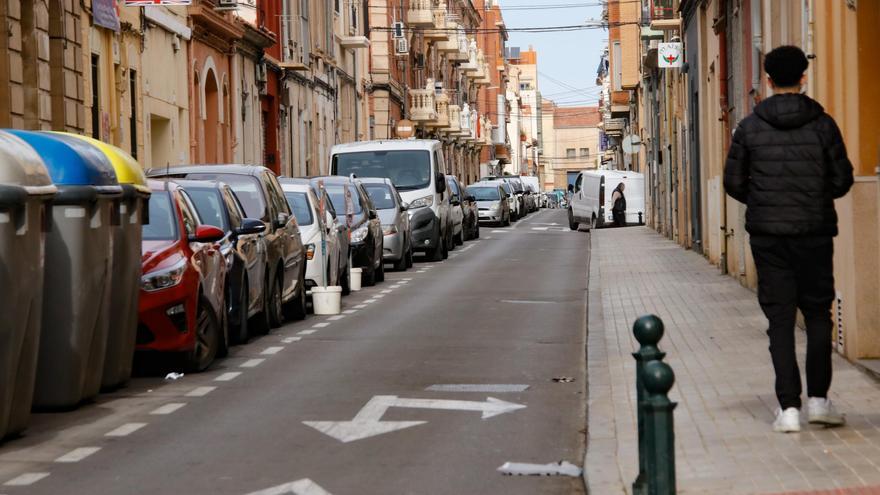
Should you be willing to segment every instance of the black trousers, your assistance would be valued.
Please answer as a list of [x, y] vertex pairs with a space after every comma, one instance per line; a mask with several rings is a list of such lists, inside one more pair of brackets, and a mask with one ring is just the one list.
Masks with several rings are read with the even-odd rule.
[[625, 212], [623, 211], [612, 210], [612, 215], [615, 227], [625, 227], [626, 225], [625, 216]]
[[769, 322], [770, 352], [776, 376], [775, 390], [781, 408], [800, 407], [802, 387], [795, 351], [795, 329], [797, 309], [801, 310], [805, 320], [807, 340], [806, 371], [808, 397], [826, 397], [831, 381], [832, 328], [831, 307], [835, 295], [833, 273], [833, 237], [797, 237], [751, 236], [751, 245], [759, 279], [758, 296], [760, 305]]

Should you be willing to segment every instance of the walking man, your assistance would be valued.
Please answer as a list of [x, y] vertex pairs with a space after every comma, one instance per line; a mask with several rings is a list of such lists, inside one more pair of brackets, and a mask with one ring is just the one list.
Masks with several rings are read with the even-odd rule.
[[796, 358], [794, 333], [797, 309], [801, 310], [805, 320], [807, 341], [806, 369], [808, 422], [840, 426], [845, 420], [827, 397], [831, 381], [831, 340], [832, 332], [831, 307], [835, 295], [833, 275], [833, 238], [838, 232], [834, 199], [844, 196], [853, 184], [853, 172], [839, 128], [820, 104], [801, 93], [808, 61], [802, 50], [793, 46], [780, 46], [766, 55], [764, 66], [775, 95], [758, 104], [751, 115], [742, 120], [735, 132], [725, 165], [724, 186], [729, 195], [747, 205], [746, 225], [758, 274], [758, 299], [769, 325], [770, 352], [776, 376], [775, 389], [780, 406], [772, 427], [779, 432], [796, 432], [800, 430], [801, 380]]

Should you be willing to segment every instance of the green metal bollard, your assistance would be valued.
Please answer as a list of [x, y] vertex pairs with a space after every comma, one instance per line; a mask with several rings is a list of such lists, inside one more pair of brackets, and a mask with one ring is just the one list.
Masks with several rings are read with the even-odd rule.
[[669, 365], [660, 361], [652, 361], [644, 365], [643, 378], [646, 394], [644, 410], [647, 441], [646, 446], [647, 461], [646, 466], [647, 495], [675, 495], [676, 489], [675, 453], [673, 411], [678, 404], [669, 400], [668, 393], [674, 383], [674, 373]]
[[636, 339], [640, 344], [640, 349], [632, 354], [636, 361], [637, 416], [638, 420], [639, 462], [639, 474], [633, 485], [633, 495], [647, 494], [646, 467], [646, 446], [647, 436], [645, 431], [644, 412], [644, 406], [646, 395], [642, 379], [644, 366], [647, 362], [661, 360], [665, 357], [665, 353], [661, 352], [657, 346], [664, 333], [664, 326], [662, 320], [654, 315], [646, 315], [637, 319], [633, 326], [633, 333]]

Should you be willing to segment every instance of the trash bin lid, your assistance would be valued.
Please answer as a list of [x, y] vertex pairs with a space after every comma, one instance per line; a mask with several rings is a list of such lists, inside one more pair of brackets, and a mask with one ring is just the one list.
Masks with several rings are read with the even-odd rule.
[[3, 165], [0, 169], [0, 184], [19, 186], [32, 195], [43, 195], [54, 194], [57, 190], [53, 183], [45, 165], [37, 152], [23, 140], [10, 133], [0, 130], [0, 161]]
[[109, 160], [115, 171], [116, 177], [120, 184], [132, 184], [139, 193], [150, 194], [150, 189], [147, 185], [145, 174], [139, 163], [129, 154], [123, 150], [115, 146], [90, 137], [71, 133], [57, 132], [52, 132], [51, 134], [68, 138], [79, 139], [89, 143], [99, 149]]
[[115, 173], [109, 159], [97, 148], [84, 141], [78, 140], [66, 140], [56, 135], [44, 132], [9, 130], [8, 132], [17, 136], [33, 147], [40, 156], [45, 164], [51, 178], [56, 185], [87, 185], [98, 186], [99, 191], [119, 193], [119, 188]]

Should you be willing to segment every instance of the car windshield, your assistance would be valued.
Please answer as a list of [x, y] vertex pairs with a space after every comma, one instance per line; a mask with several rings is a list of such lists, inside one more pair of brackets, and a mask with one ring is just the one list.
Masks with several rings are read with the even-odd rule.
[[497, 187], [467, 187], [467, 193], [475, 197], [476, 201], [495, 201], [500, 199], [499, 191]]
[[393, 192], [389, 186], [384, 184], [364, 184], [364, 187], [372, 200], [376, 208], [380, 210], [392, 209], [396, 208], [393, 196]]
[[153, 192], [149, 200], [149, 223], [143, 225], [143, 240], [173, 240], [178, 238], [177, 229], [177, 217], [171, 201], [170, 193], [166, 191], [160, 191], [158, 192]]
[[219, 190], [211, 189], [186, 189], [192, 201], [203, 224], [215, 226], [225, 231], [229, 230], [227, 219], [221, 201], [222, 201]]
[[334, 155], [332, 165], [336, 175], [347, 176], [354, 174], [358, 177], [368, 177], [389, 178], [398, 190], [410, 190], [421, 189], [429, 186], [431, 181], [430, 152], [423, 150], [396, 150], [394, 151], [378, 151], [343, 153]]
[[[345, 218], [346, 212], [344, 186], [339, 184], [324, 185], [334, 209], [337, 212], [338, 218]], [[363, 212], [360, 202], [359, 195], [356, 188], [349, 186], [349, 190], [351, 191], [351, 199], [353, 207], [353, 212], [356, 216], [362, 214]]]
[[301, 192], [285, 192], [285, 197], [293, 212], [298, 224], [301, 226], [311, 225], [313, 221], [312, 211], [308, 200], [307, 193]]
[[260, 219], [266, 219], [266, 204], [263, 196], [258, 178], [253, 176], [247, 175], [216, 173], [214, 174], [204, 173], [187, 174], [187, 179], [206, 180], [222, 181], [229, 185], [235, 194], [244, 209], [246, 216], [251, 218]]

